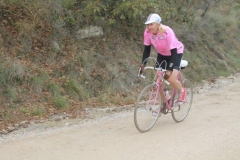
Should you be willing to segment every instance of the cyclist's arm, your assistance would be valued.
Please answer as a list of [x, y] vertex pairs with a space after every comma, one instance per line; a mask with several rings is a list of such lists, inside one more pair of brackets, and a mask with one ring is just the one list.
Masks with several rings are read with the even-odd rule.
[[146, 62], [148, 61], [144, 61], [145, 59], [149, 57], [151, 49], [151, 45], [145, 45], [144, 48], [142, 59], [142, 64], [143, 62], [146, 66]]

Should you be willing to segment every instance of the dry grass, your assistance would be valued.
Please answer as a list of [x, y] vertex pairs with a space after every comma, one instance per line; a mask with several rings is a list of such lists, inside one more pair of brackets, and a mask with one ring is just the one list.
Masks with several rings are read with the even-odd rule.
[[238, 59], [240, 58], [239, 51], [239, 40], [236, 35], [239, 31], [240, 27], [239, 23], [240, 9], [240, 5], [234, 5], [235, 7], [233, 9], [230, 1], [227, 2], [223, 1], [213, 7], [205, 13], [204, 17], [197, 17], [195, 20], [195, 25], [192, 34], [188, 35], [185, 33], [184, 39], [186, 40], [186, 49], [191, 49], [186, 52], [184, 57], [190, 61], [190, 66], [191, 72], [186, 72], [187, 77], [191, 77], [192, 81], [200, 82], [204, 79], [211, 79], [211, 77], [226, 76], [237, 71], [240, 66]]

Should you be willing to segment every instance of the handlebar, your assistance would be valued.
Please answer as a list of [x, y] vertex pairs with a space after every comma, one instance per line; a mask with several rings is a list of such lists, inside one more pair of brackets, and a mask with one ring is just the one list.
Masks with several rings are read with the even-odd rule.
[[168, 70], [161, 68], [157, 68], [150, 66], [148, 66], [143, 69], [153, 69], [164, 72]]
[[[143, 69], [145, 70], [146, 69], [158, 70], [157, 71], [165, 72], [168, 70], [161, 68], [156, 68], [151, 66], [147, 66]], [[140, 74], [141, 68], [139, 70], [138, 76], [144, 79], [147, 78], [142, 74]], [[166, 80], [164, 80], [167, 85], [171, 84]]]
[[[156, 62], [154, 63], [158, 65], [156, 66], [163, 66], [161, 65], [165, 63], [165, 69], [160, 67], [158, 68], [152, 66], [148, 66], [144, 67], [144, 70], [149, 69], [160, 71], [165, 73], [167, 70], [166, 71], [167, 66], [167, 62], [165, 60], [161, 62], [161, 64], [158, 63], [156, 59], [152, 57], [147, 57], [149, 58], [146, 58], [142, 64], [144, 64], [147, 60], [148, 59], [152, 59]], [[182, 69], [186, 67], [188, 65], [188, 61], [182, 59], [180, 64], [180, 68]], [[141, 68], [139, 68], [138, 77], [140, 77], [144, 79], [147, 78], [142, 74], [140, 74]], [[167, 80], [163, 79], [168, 86], [170, 84]]]
[[[146, 66], [144, 69], [144, 70], [149, 69], [160, 71], [164, 72], [168, 70], [161, 68], [157, 68], [150, 66]], [[140, 76], [140, 77], [145, 79], [146, 77], [142, 74], [140, 74], [141, 68], [139, 68], [138, 76]]]

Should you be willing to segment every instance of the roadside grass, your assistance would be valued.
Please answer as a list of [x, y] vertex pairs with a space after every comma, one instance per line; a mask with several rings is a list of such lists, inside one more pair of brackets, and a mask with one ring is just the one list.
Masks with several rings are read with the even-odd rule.
[[60, 89], [59, 85], [53, 82], [50, 82], [47, 87], [50, 92], [53, 96], [56, 96], [60, 94]]
[[46, 111], [45, 107], [41, 106], [36, 106], [31, 110], [30, 114], [33, 116], [42, 117], [45, 115]]
[[22, 64], [20, 63], [16, 60], [10, 60], [5, 62], [1, 64], [0, 65], [0, 80], [1, 84], [10, 84], [8, 85], [22, 84], [25, 79], [24, 79], [28, 72], [27, 68]]
[[76, 80], [72, 79], [68, 80], [65, 80], [65, 82], [63, 82], [63, 86], [65, 90], [68, 94], [69, 95], [75, 99], [77, 100], [81, 100], [80, 101], [88, 99], [88, 97], [89, 97], [87, 92], [83, 89], [85, 88], [81, 86]]
[[40, 118], [44, 116], [46, 111], [45, 107], [41, 106], [34, 105], [31, 109], [30, 109], [26, 107], [20, 107], [20, 110], [22, 114], [26, 117], [31, 117], [33, 116], [38, 117]]
[[67, 102], [65, 98], [64, 97], [60, 95], [55, 95], [57, 96], [53, 96], [53, 99], [52, 97], [54, 107], [60, 110], [63, 110], [68, 108], [69, 107]]
[[16, 98], [16, 94], [15, 87], [14, 87], [7, 85], [4, 91], [3, 90], [3, 95], [4, 95], [9, 99], [12, 101]]
[[40, 95], [45, 86], [44, 87], [44, 83], [48, 82], [49, 78], [49, 76], [45, 70], [41, 69], [40, 72], [40, 74], [32, 77], [30, 80], [30, 83], [34, 92]]

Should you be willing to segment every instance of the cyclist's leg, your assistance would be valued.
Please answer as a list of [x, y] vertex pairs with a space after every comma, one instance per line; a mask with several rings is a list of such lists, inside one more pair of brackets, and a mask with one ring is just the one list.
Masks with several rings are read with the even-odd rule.
[[177, 69], [173, 69], [172, 75], [169, 77], [168, 81], [171, 85], [171, 86], [177, 90], [179, 93], [182, 89], [182, 86], [180, 82], [177, 77], [178, 77], [179, 71]]
[[177, 54], [176, 58], [175, 56], [175, 61], [174, 63], [172, 75], [169, 77], [168, 81], [171, 85], [173, 87], [177, 89], [177, 91], [181, 92], [182, 90], [182, 86], [178, 79], [178, 77], [180, 66], [181, 61], [182, 57], [182, 54]]

